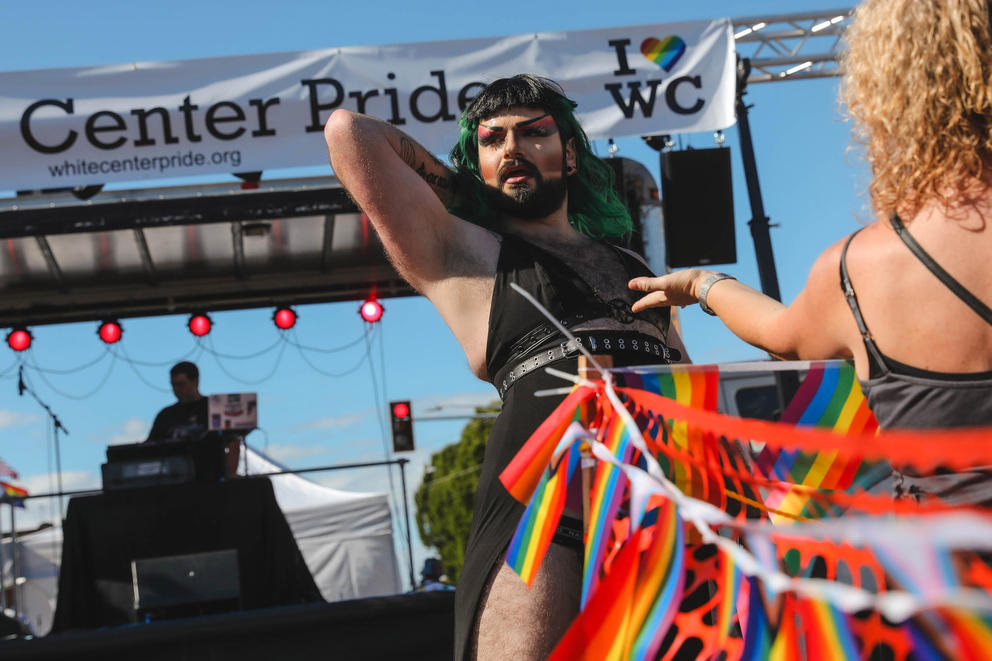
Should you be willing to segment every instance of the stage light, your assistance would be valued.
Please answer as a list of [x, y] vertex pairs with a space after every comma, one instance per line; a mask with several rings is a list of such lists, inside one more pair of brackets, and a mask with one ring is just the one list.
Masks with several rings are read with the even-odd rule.
[[119, 341], [122, 336], [122, 326], [115, 320], [103, 321], [98, 330], [98, 335], [105, 344], [113, 344]]
[[408, 452], [414, 450], [413, 425], [412, 414], [409, 400], [399, 401], [389, 402], [393, 445], [394, 452]]
[[191, 316], [188, 322], [188, 327], [191, 333], [198, 337], [202, 337], [208, 334], [212, 327], [212, 322], [208, 315], [204, 313], [205, 314], [196, 314]]
[[384, 310], [383, 306], [373, 297], [369, 297], [361, 306], [359, 311], [362, 318], [367, 322], [371, 323], [378, 322], [382, 317]]
[[7, 342], [9, 347], [16, 352], [21, 352], [27, 350], [31, 345], [33, 338], [31, 334], [26, 328], [19, 327], [11, 330], [7, 336]]
[[283, 330], [287, 330], [293, 327], [297, 320], [297, 315], [294, 310], [288, 307], [280, 307], [273, 313], [273, 321], [277, 328]]

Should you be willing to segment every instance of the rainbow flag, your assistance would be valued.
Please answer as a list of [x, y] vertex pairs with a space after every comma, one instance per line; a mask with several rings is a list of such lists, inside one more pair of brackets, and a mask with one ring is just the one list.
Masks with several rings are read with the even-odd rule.
[[[868, 408], [851, 363], [835, 361], [828, 362], [812, 362], [800, 387], [782, 415], [780, 422], [830, 429], [839, 434], [869, 433], [878, 431], [878, 422]], [[766, 445], [756, 458], [755, 464], [767, 478], [822, 490], [868, 488], [886, 476], [890, 470], [878, 462], [865, 462], [861, 456], [853, 455], [839, 456], [836, 451], [809, 453], [787, 450]], [[810, 501], [807, 489], [783, 489], [771, 491], [765, 500], [767, 506], [784, 514], [770, 514], [775, 523], [784, 523], [792, 520], [789, 515], [805, 518], [820, 518], [828, 513]]]
[[580, 463], [581, 452], [580, 448], [581, 440], [572, 440], [573, 434], [562, 440], [561, 445], [567, 445], [559, 461], [545, 472], [528, 505], [507, 550], [506, 561], [510, 566], [525, 582], [530, 588], [553, 537], [564, 507], [568, 487]]
[[[635, 388], [671, 399], [683, 405], [702, 410], [717, 411], [719, 392], [719, 370], [717, 365], [676, 365], [663, 372], [626, 371], [618, 373], [618, 384], [624, 387]], [[656, 457], [660, 466], [670, 480], [686, 495], [706, 497], [700, 492], [707, 490], [707, 478], [684, 462], [671, 460], [662, 454]], [[671, 433], [663, 439], [674, 449], [702, 457], [706, 452], [701, 434], [682, 421], [667, 420]]]
[[640, 572], [630, 613], [630, 625], [627, 630], [626, 658], [638, 661], [654, 659], [667, 633], [681, 602], [684, 584], [685, 548], [684, 525], [673, 502], [666, 499], [658, 509], [658, 515], [652, 529], [652, 544], [641, 557]]
[[587, 385], [576, 387], [555, 410], [532, 434], [500, 475], [500, 480], [504, 486], [515, 499], [524, 504], [529, 502], [545, 471], [559, 442], [571, 424], [577, 421], [589, 427], [596, 412], [597, 387]]
[[18, 507], [24, 508], [23, 498], [29, 495], [27, 490], [0, 480], [0, 487], [3, 491], [3, 501]]
[[850, 363], [834, 361], [829, 362], [817, 361], [812, 363], [803, 382], [781, 417], [781, 422], [830, 429], [843, 434], [865, 433], [878, 430], [878, 424], [869, 408], [855, 376], [854, 367]]
[[[797, 599], [796, 602], [803, 626], [808, 656], [811, 661], [857, 661], [860, 657], [848, 620], [848, 616], [827, 602], [810, 599]], [[788, 617], [792, 612], [785, 612], [782, 617]]]
[[[585, 547], [581, 604], [585, 606], [599, 581], [600, 573], [605, 558], [612, 525], [626, 488], [627, 479], [622, 470], [613, 464], [605, 462], [598, 462], [592, 488], [588, 515], [587, 536]], [[623, 462], [628, 462], [633, 448], [629, 430], [617, 415], [606, 429], [602, 442], [616, 458]]]

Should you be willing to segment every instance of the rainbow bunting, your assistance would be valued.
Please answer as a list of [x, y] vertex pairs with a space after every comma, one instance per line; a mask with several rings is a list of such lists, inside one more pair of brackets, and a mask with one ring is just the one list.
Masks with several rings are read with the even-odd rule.
[[[967, 587], [971, 599], [992, 589], [992, 570], [977, 560], [969, 565], [954, 553], [970, 550], [954, 532], [945, 547], [928, 538], [930, 523], [960, 510], [944, 503], [895, 503], [875, 493], [854, 493], [874, 485], [889, 467], [866, 457], [909, 463], [922, 471], [992, 462], [988, 430], [878, 433], [849, 364], [814, 363], [779, 423], [716, 414], [716, 369], [676, 368], [667, 373], [620, 373], [627, 386], [616, 393], [644, 435], [648, 450], [644, 455], [633, 444], [637, 434], [607, 402], [602, 382], [577, 387], [529, 440], [500, 477], [504, 484], [527, 507], [507, 553], [507, 561], [530, 585], [546, 552], [563, 508], [569, 483], [579, 471], [584, 443], [592, 444], [596, 465], [588, 508], [581, 611], [552, 654], [553, 661], [676, 658], [692, 642], [701, 658], [846, 661], [870, 656], [878, 649], [889, 649], [898, 661], [960, 658], [968, 661], [989, 658], [992, 650], [992, 617], [956, 592]], [[768, 520], [814, 519], [846, 510], [874, 517], [887, 514], [922, 520], [919, 538], [868, 530], [860, 542], [842, 526], [872, 525], [855, 520], [823, 527], [827, 535], [769, 526]], [[676, 487], [696, 502], [671, 496], [671, 483], [651, 477], [655, 459]], [[992, 512], [972, 507], [976, 525], [992, 525]], [[713, 534], [733, 542], [702, 547], [694, 543]], [[871, 602], [878, 610], [851, 615], [840, 610]], [[892, 604], [914, 616], [896, 624]], [[902, 594], [895, 600], [871, 599], [895, 590]], [[851, 600], [859, 589], [865, 601]], [[719, 507], [728, 517], [711, 512]]]

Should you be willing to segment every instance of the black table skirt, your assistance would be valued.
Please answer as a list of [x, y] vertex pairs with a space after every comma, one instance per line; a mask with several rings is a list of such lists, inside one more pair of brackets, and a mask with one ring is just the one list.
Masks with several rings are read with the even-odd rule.
[[53, 632], [124, 624], [133, 621], [131, 560], [233, 549], [238, 550], [242, 608], [249, 609], [323, 601], [274, 496], [271, 484], [265, 477], [209, 484], [151, 487], [70, 499], [63, 531], [64, 539]]

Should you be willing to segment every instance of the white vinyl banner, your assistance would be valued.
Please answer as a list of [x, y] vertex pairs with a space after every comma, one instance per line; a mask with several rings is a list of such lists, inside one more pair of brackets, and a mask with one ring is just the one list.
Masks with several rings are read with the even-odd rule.
[[456, 138], [457, 116], [485, 84], [497, 78], [527, 71], [558, 81], [578, 106], [576, 111], [590, 138], [719, 130], [734, 124], [735, 60], [730, 20], [717, 20], [505, 37], [164, 62], [146, 62], [103, 67], [0, 72], [0, 190], [21, 190], [207, 174], [262, 171], [327, 163], [321, 127], [335, 108], [349, 108], [393, 122], [433, 152], [446, 155]]

